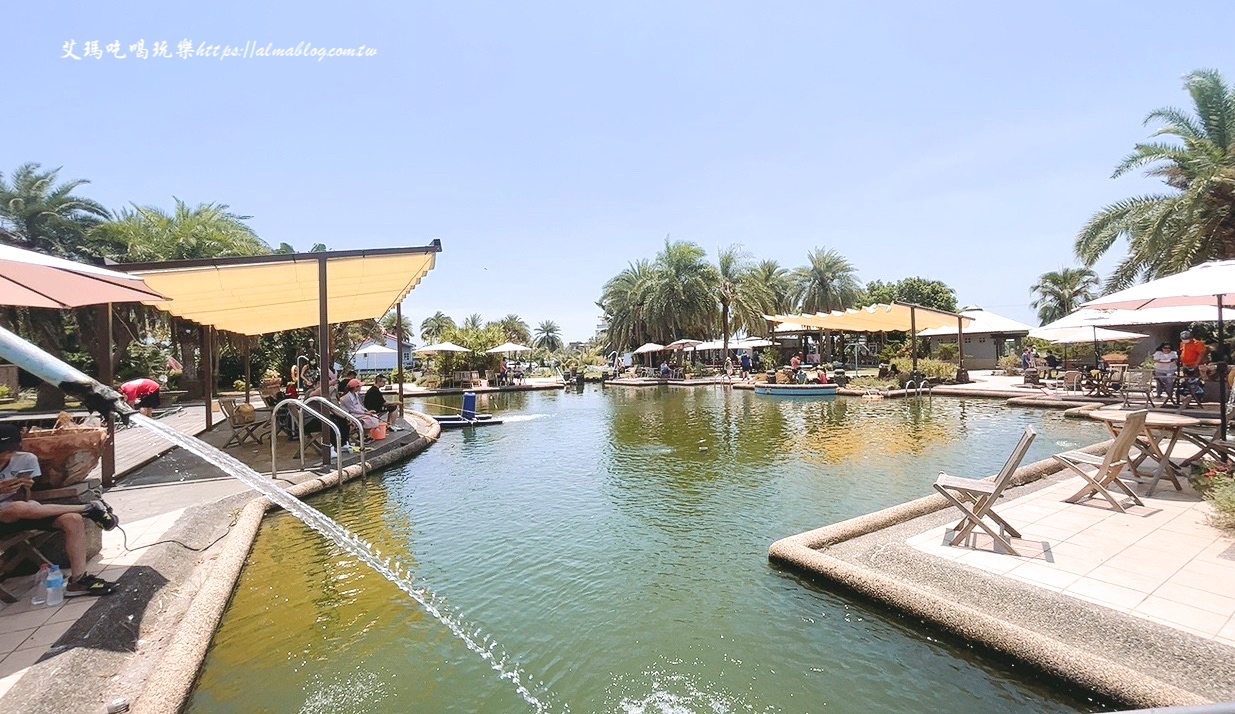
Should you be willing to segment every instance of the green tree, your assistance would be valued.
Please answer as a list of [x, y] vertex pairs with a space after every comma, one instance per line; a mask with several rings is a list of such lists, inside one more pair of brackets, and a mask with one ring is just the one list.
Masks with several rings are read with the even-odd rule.
[[444, 340], [447, 332], [456, 328], [455, 321], [440, 310], [432, 316], [425, 319], [420, 326], [420, 336], [422, 341], [429, 344], [438, 343]]
[[113, 242], [125, 245], [131, 261], [158, 261], [260, 255], [272, 253], [270, 247], [244, 222], [251, 217], [237, 215], [228, 211], [228, 206], [220, 204], [201, 204], [191, 207], [179, 198], [174, 198], [175, 207], [171, 214], [153, 206], [136, 206], [121, 211], [116, 220], [98, 225], [96, 231]]
[[773, 293], [754, 271], [748, 254], [737, 245], [720, 250], [716, 269], [717, 281], [714, 286], [714, 297], [719, 305], [719, 324], [725, 357], [729, 355], [729, 338], [732, 330], [742, 329], [750, 332], [763, 330], [766, 324], [763, 314], [775, 303]]
[[1160, 122], [1164, 125], [1153, 136], [1173, 137], [1173, 141], [1156, 141], [1139, 144], [1115, 169], [1112, 179], [1144, 166], [1147, 175], [1163, 179], [1168, 192], [1134, 197], [1106, 206], [1091, 218], [1075, 240], [1075, 252], [1085, 267], [1090, 268], [1122, 237], [1128, 240], [1128, 252], [1105, 282], [1108, 290], [1122, 289], [1138, 281], [1178, 273], [1204, 261], [1235, 258], [1235, 95], [1217, 71], [1203, 70], [1188, 74], [1184, 83], [1193, 103], [1192, 112], [1174, 108], [1152, 110], [1144, 123]]
[[886, 283], [877, 280], [869, 282], [866, 286], [866, 295], [863, 304], [884, 304], [893, 302], [908, 303], [949, 312], [957, 312], [957, 302], [954, 290], [941, 281], [924, 279], [919, 277], [908, 277], [893, 283]]
[[[391, 335], [395, 335], [400, 324], [398, 320], [399, 315], [394, 309], [386, 313], [379, 321], [380, 326], [385, 333]], [[414, 335], [414, 330], [411, 319], [403, 315], [401, 324], [404, 340], [410, 340]]]
[[1038, 311], [1039, 324], [1044, 325], [1059, 319], [1079, 309], [1082, 304], [1096, 297], [1095, 292], [1099, 285], [1099, 279], [1095, 272], [1087, 268], [1061, 268], [1060, 270], [1042, 274], [1030, 290], [1038, 296], [1030, 305]]
[[656, 257], [646, 295], [646, 320], [653, 339], [666, 342], [682, 337], [703, 336], [715, 322], [718, 307], [713, 293], [718, 279], [715, 268], [706, 261], [706, 252], [696, 244], [682, 241], [671, 242], [666, 238], [664, 248]]
[[496, 323], [498, 327], [501, 331], [506, 341], [527, 345], [525, 344], [531, 340], [530, 328], [527, 323], [516, 314], [509, 314]]
[[605, 339], [610, 349], [621, 351], [635, 347], [650, 340], [650, 333], [647, 323], [647, 293], [651, 289], [653, 270], [651, 260], [641, 259], [634, 262], [603, 286], [601, 299], [595, 304], [604, 312], [608, 325]]
[[862, 293], [862, 286], [856, 275], [856, 268], [846, 259], [835, 251], [818, 248], [808, 253], [808, 265], [793, 270], [792, 275], [794, 303], [804, 312], [825, 312], [845, 309], [856, 304]]
[[550, 352], [556, 352], [562, 349], [564, 343], [560, 335], [560, 329], [554, 321], [550, 320], [546, 320], [539, 323], [535, 331], [535, 336], [533, 342], [533, 347], [543, 348]]
[[[790, 271], [783, 267], [775, 260], [764, 260], [757, 263], [752, 269], [755, 280], [767, 286], [773, 300], [769, 308], [769, 312], [784, 314], [791, 312], [795, 309], [792, 297], [793, 291], [793, 284]], [[763, 334], [761, 326], [759, 334]]]
[[481, 316], [477, 313], [473, 313], [467, 317], [461, 327], [461, 329], [472, 330], [480, 330], [483, 328], [484, 322]]

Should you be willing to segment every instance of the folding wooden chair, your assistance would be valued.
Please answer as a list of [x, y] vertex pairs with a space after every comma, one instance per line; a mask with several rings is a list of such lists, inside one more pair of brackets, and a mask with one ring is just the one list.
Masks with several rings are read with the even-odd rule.
[[[1027, 426], [1023, 435], [999, 473], [992, 479], [979, 480], [960, 478], [941, 473], [932, 487], [964, 514], [961, 520], [951, 529], [952, 536], [948, 544], [954, 546], [962, 545], [975, 528], [980, 528], [992, 537], [996, 543], [1014, 555], [1020, 555], [1012, 545], [1008, 536], [1020, 538], [1020, 534], [993, 510], [993, 505], [1011, 483], [1012, 477], [1037, 434], [1031, 426]], [[989, 519], [999, 526], [998, 532], [985, 520]]]
[[1126, 467], [1131, 474], [1132, 469], [1129, 462], [1130, 450], [1142, 433], [1148, 410], [1139, 410], [1129, 414], [1121, 430], [1103, 457], [1097, 456], [1080, 451], [1064, 452], [1053, 456], [1066, 468], [1083, 477], [1088, 484], [1065, 501], [1074, 504], [1091, 497], [1102, 496], [1119, 512], [1126, 512], [1126, 507], [1111, 493], [1111, 489], [1117, 489], [1130, 498], [1135, 505], [1145, 505], [1130, 487], [1117, 477]]
[[238, 410], [237, 400], [233, 398], [219, 399], [219, 405], [232, 429], [232, 435], [224, 445], [223, 449], [232, 446], [241, 446], [248, 442], [260, 445], [264, 436], [270, 432], [270, 424], [269, 419], [259, 419], [247, 420]]
[[1125, 376], [1121, 391], [1125, 408], [1130, 407], [1133, 401], [1142, 402], [1147, 407], [1155, 407], [1152, 397], [1154, 386], [1152, 372], [1140, 369], [1135, 370], [1128, 370]]

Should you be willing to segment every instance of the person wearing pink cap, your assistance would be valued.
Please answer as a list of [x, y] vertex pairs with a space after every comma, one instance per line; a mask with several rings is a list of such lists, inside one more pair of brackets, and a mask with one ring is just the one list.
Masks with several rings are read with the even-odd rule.
[[340, 399], [339, 404], [345, 411], [354, 416], [360, 421], [362, 427], [366, 432], [380, 425], [381, 421], [374, 412], [365, 408], [360, 392], [363, 385], [358, 379], [352, 379], [346, 383], [346, 391]]

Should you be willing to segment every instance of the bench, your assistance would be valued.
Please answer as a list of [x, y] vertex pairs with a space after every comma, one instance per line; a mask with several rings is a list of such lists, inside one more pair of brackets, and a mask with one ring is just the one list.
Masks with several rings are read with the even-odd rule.
[[39, 565], [53, 562], [40, 549], [61, 532], [51, 524], [55, 519], [42, 519], [38, 521], [24, 521], [8, 524], [0, 524], [0, 601], [7, 603], [15, 603], [19, 598], [9, 589], [4, 586], [3, 581], [24, 563], [29, 562]]

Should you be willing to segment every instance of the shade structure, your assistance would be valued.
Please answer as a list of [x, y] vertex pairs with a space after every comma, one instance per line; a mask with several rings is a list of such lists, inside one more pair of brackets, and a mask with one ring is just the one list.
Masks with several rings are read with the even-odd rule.
[[[123, 265], [119, 268], [143, 278], [148, 285], [171, 301], [147, 301], [151, 305], [184, 319], [239, 334], [254, 335], [320, 325], [320, 298], [324, 291], [329, 323], [379, 318], [402, 301], [433, 267], [441, 243], [435, 240], [429, 246], [257, 256]], [[324, 260], [326, 279], [324, 287], [319, 279]]]
[[141, 277], [56, 257], [7, 245], [0, 245], [0, 305], [61, 309], [108, 303], [142, 302], [152, 300], [165, 300], [166, 296], [148, 286]]
[[739, 341], [735, 344], [731, 344], [731, 347], [735, 347], [743, 349], [751, 349], [771, 347], [776, 345], [777, 343], [761, 338], [752, 337], [748, 337]]
[[1149, 308], [1200, 305], [1211, 305], [1216, 308], [1217, 336], [1219, 350], [1217, 356], [1218, 370], [1220, 434], [1225, 438], [1227, 434], [1227, 390], [1226, 373], [1228, 356], [1225, 352], [1225, 343], [1223, 306], [1232, 302], [1227, 298], [1231, 292], [1235, 292], [1235, 259], [1204, 263], [1183, 272], [1157, 279], [1101, 297], [1081, 306], [1103, 309], [1124, 309], [1139, 310]]
[[632, 354], [642, 354], [661, 351], [665, 349], [665, 346], [650, 342], [642, 345], [634, 350]]
[[[1153, 307], [1136, 310], [1085, 308], [1078, 310], [1043, 327], [1065, 327], [1090, 325], [1109, 326], [1158, 325], [1214, 321], [1218, 320], [1218, 308], [1212, 305]], [[1235, 319], [1235, 309], [1224, 308], [1223, 317], [1226, 322]]]
[[511, 342], [507, 342], [485, 351], [488, 354], [502, 354], [513, 353], [532, 350], [533, 348], [515, 343]]
[[356, 356], [369, 356], [381, 354], [392, 354], [396, 353], [396, 350], [382, 345], [371, 345], [371, 346], [358, 350], [353, 354]]
[[915, 305], [900, 303], [889, 303], [826, 313], [764, 316], [771, 321], [781, 323], [793, 323], [812, 328], [857, 332], [906, 332], [941, 327], [957, 327], [959, 318], [961, 327], [969, 323], [970, 318], [955, 314]]
[[439, 352], [451, 352], [466, 353], [473, 350], [451, 343], [449, 341], [425, 346], [415, 349], [414, 352], [432, 353]]
[[826, 313], [765, 316], [770, 322], [789, 323], [821, 329], [854, 332], [911, 332], [912, 350], [912, 370], [916, 373], [917, 361], [917, 332], [924, 329], [952, 326], [960, 330], [972, 320], [965, 316], [907, 303], [889, 303]]

